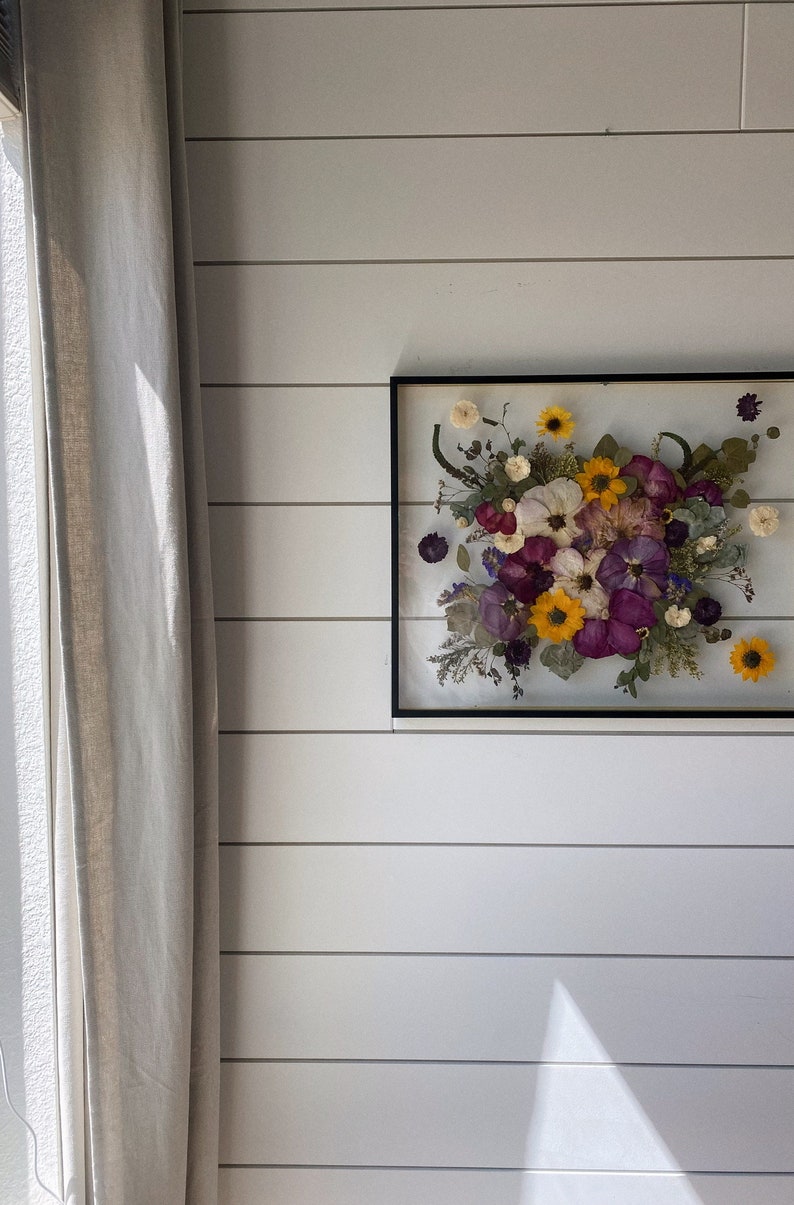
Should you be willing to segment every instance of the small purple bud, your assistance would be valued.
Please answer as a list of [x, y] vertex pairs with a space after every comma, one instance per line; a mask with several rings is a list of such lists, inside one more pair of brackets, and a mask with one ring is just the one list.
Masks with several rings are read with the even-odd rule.
[[449, 545], [447, 539], [435, 532], [426, 535], [419, 543], [418, 548], [419, 554], [424, 561], [428, 563], [437, 563], [443, 560], [446, 556], [449, 550]]

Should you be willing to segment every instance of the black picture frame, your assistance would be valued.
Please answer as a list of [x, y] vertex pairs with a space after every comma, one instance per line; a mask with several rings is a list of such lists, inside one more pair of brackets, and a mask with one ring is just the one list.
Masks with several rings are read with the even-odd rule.
[[[460, 718], [475, 717], [498, 718], [513, 717], [563, 719], [568, 718], [694, 718], [789, 719], [794, 717], [794, 693], [791, 706], [695, 707], [683, 701], [681, 706], [649, 706], [641, 702], [636, 705], [582, 706], [573, 701], [570, 706], [533, 706], [523, 702], [490, 706], [456, 706], [451, 699], [450, 706], [407, 706], [401, 699], [401, 650], [400, 495], [401, 450], [399, 433], [402, 390], [411, 387], [451, 386], [459, 389], [509, 385], [536, 385], [553, 387], [568, 384], [651, 384], [668, 383], [735, 382], [743, 391], [772, 382], [790, 386], [794, 400], [794, 373], [758, 371], [753, 372], [703, 373], [594, 374], [393, 376], [390, 380], [391, 486], [391, 671], [392, 717], [397, 718]], [[793, 487], [790, 497], [775, 500], [794, 503]]]

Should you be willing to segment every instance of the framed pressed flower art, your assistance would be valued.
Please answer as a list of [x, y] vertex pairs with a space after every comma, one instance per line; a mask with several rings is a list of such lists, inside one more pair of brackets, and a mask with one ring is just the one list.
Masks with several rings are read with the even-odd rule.
[[794, 376], [733, 374], [724, 376], [392, 378], [393, 710], [395, 716], [523, 715], [530, 716], [793, 716], [794, 651], [794, 491], [792, 483]]

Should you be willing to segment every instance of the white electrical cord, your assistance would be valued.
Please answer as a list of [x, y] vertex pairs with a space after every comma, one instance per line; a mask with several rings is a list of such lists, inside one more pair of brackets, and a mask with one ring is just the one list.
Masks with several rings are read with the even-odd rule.
[[33, 1139], [33, 1170], [36, 1181], [42, 1190], [50, 1197], [60, 1205], [64, 1205], [63, 1199], [57, 1196], [43, 1184], [38, 1173], [38, 1145], [36, 1133], [24, 1117], [18, 1111], [12, 1102], [10, 1095], [6, 1067], [5, 1055], [1, 1039], [0, 1042], [0, 1068], [2, 1072], [2, 1082], [6, 1103], [13, 1114], [25, 1127]]

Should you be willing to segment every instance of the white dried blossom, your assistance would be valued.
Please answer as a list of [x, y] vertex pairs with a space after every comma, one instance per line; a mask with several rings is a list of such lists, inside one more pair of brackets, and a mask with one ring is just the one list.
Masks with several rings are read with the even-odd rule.
[[476, 405], [472, 402], [468, 400], [460, 400], [453, 407], [450, 413], [450, 421], [455, 428], [462, 429], [468, 429], [474, 426], [480, 420], [480, 414]]
[[674, 604], [669, 607], [665, 612], [664, 618], [666, 623], [673, 628], [682, 628], [689, 624], [692, 617], [690, 609], [686, 607], [680, 608]]
[[516, 503], [514, 499], [507, 497], [502, 501], [501, 506], [504, 513], [510, 513], [516, 510]]
[[456, 526], [462, 529], [470, 527], [470, 521], [464, 516], [459, 516], [456, 521]]
[[695, 545], [695, 551], [696, 555], [702, 555], [709, 552], [714, 551], [717, 545], [717, 535], [709, 535], [698, 538]]
[[510, 535], [506, 535], [503, 533], [496, 533], [493, 540], [494, 544], [499, 551], [509, 554], [519, 551], [523, 546], [525, 538], [518, 529], [516, 532]]
[[748, 520], [751, 531], [759, 537], [765, 537], [774, 533], [779, 528], [779, 511], [775, 506], [763, 505], [755, 508], [749, 512]]
[[521, 455], [517, 455], [508, 458], [504, 465], [505, 472], [508, 478], [513, 482], [517, 483], [523, 480], [529, 476], [531, 471], [531, 467], [530, 463], [526, 457]]

